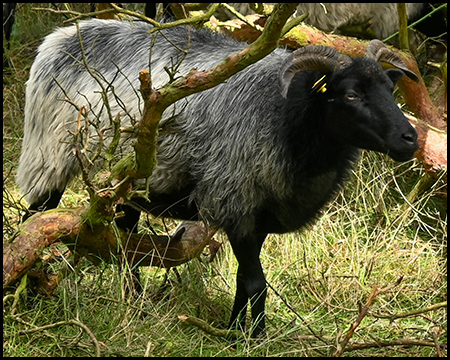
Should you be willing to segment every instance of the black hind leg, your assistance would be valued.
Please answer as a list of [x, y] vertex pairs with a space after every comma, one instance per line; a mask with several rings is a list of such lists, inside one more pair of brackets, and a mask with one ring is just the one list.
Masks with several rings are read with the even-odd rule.
[[64, 191], [64, 188], [62, 191], [54, 190], [48, 195], [42, 196], [37, 200], [30, 205], [27, 211], [22, 218], [22, 223], [34, 214], [34, 213], [47, 210], [56, 208], [60, 201]]
[[133, 233], [138, 233], [138, 224], [140, 217], [140, 211], [128, 205], [118, 204], [116, 207], [116, 214], [121, 213], [119, 212], [124, 212], [124, 216], [119, 217], [115, 221], [116, 225], [121, 229]]
[[248, 303], [250, 299], [253, 324], [252, 337], [259, 337], [265, 335], [265, 302], [267, 291], [265, 278], [259, 257], [260, 253], [266, 234], [257, 234], [249, 235], [244, 238], [236, 235], [229, 231], [227, 233], [235, 255], [239, 263], [236, 280], [236, 294], [229, 327], [233, 329], [237, 328], [243, 330], [245, 329], [245, 320]]
[[[133, 233], [138, 233], [138, 224], [140, 217], [141, 212], [128, 205], [122, 205], [120, 204], [116, 206], [116, 213], [124, 211], [125, 215], [115, 220], [116, 224], [120, 229]], [[134, 290], [139, 294], [143, 293], [140, 279], [140, 271], [138, 266], [133, 266], [131, 270]]]

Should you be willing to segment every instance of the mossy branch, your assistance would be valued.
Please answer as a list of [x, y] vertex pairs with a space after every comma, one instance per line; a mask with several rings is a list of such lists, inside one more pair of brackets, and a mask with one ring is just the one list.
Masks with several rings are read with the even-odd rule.
[[399, 22], [399, 37], [400, 49], [405, 50], [409, 50], [409, 41], [407, 23], [407, 18], [406, 3], [397, 3], [397, 7]]

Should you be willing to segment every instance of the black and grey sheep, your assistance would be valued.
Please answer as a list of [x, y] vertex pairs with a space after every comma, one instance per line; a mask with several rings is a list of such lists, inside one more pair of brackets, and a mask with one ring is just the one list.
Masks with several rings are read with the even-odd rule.
[[[267, 234], [294, 231], [313, 221], [339, 189], [357, 158], [360, 148], [382, 152], [399, 161], [409, 160], [418, 148], [416, 133], [394, 101], [392, 94], [395, 83], [405, 74], [417, 80], [404, 63], [378, 40], [373, 40], [363, 58], [350, 58], [328, 47], [310, 46], [291, 52], [280, 48], [233, 76], [225, 83], [180, 101], [164, 112], [160, 130], [156, 170], [149, 179], [151, 204], [136, 200], [154, 214], [184, 218], [198, 217], [226, 231], [238, 263], [236, 296], [229, 326], [244, 326], [245, 312], [250, 298], [254, 324], [253, 336], [264, 333], [266, 285], [259, 254]], [[76, 26], [57, 29], [45, 39], [32, 66], [26, 90], [25, 129], [17, 181], [32, 209], [56, 207], [67, 184], [81, 171], [73, 153], [73, 137], [67, 130], [76, 130], [78, 113], [69, 103], [57, 100], [67, 97], [79, 105], [85, 105], [98, 118], [100, 129], [110, 125], [98, 83], [89, 75], [81, 61], [81, 53]], [[90, 20], [80, 22], [81, 36], [86, 57], [91, 68], [101, 73], [109, 89], [111, 114], [121, 113], [123, 124], [139, 120], [142, 103], [139, 99], [138, 72], [149, 67], [149, 52], [152, 36], [147, 33], [151, 25], [139, 22]], [[154, 87], [158, 88], [169, 80], [163, 68], [180, 59], [180, 52], [172, 44], [186, 50], [189, 34], [190, 48], [178, 71], [185, 75], [190, 69], [205, 70], [247, 45], [213, 33], [178, 27], [162, 31], [152, 49], [151, 72]], [[120, 150], [129, 149], [132, 137], [124, 135]], [[397, 68], [384, 71], [378, 61], [389, 62]], [[90, 142], [95, 143], [95, 131]]]

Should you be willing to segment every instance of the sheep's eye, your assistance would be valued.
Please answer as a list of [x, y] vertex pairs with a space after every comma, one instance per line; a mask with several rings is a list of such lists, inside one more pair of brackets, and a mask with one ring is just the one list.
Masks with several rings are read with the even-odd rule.
[[345, 95], [348, 100], [356, 100], [358, 97], [356, 93], [352, 92], [349, 93]]

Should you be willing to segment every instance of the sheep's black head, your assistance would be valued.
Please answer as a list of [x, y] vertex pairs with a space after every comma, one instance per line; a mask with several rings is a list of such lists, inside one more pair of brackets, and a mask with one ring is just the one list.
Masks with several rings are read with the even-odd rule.
[[[312, 46], [303, 48], [296, 51], [286, 61], [280, 73], [280, 84], [282, 96], [288, 97], [288, 101], [294, 101], [288, 93], [291, 81], [298, 72], [309, 70], [319, 71], [324, 77], [318, 76], [317, 81], [311, 87], [311, 97], [316, 98], [321, 106], [320, 112], [325, 115], [325, 119], [316, 119], [325, 122], [324, 127], [339, 141], [361, 148], [386, 153], [396, 161], [405, 161], [411, 158], [418, 147], [417, 140], [417, 134], [396, 104], [392, 95], [395, 83], [405, 74], [413, 80], [418, 81], [417, 76], [409, 70], [400, 58], [387, 48], [378, 40], [373, 40], [369, 45], [364, 57], [352, 59], [331, 48], [322, 46]], [[397, 69], [383, 70], [378, 61], [388, 62]]]

